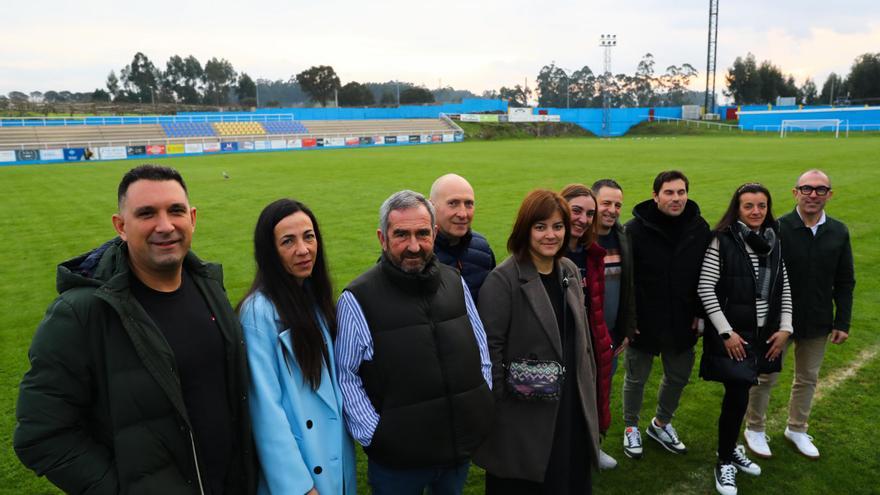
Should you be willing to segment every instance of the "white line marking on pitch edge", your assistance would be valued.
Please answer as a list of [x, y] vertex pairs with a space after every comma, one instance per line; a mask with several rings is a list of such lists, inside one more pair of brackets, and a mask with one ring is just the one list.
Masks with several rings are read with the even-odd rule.
[[833, 391], [843, 382], [855, 375], [860, 369], [875, 358], [880, 350], [880, 346], [876, 345], [862, 350], [850, 366], [835, 372], [819, 381], [817, 387], [814, 397], [814, 403]]

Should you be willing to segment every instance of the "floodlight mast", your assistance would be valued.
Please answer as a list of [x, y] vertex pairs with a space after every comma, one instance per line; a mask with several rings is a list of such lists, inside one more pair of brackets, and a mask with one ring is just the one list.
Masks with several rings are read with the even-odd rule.
[[714, 113], [715, 107], [715, 89], [717, 50], [718, 22], [718, 16], [719, 0], [709, 0], [709, 16], [707, 58], [706, 81], [706, 85], [704, 106], [706, 113]]
[[607, 88], [608, 80], [611, 76], [611, 49], [617, 45], [617, 39], [616, 34], [601, 34], [599, 46], [604, 49], [604, 68], [602, 88], [603, 112], [603, 117], [602, 128], [607, 136], [610, 131], [610, 100]]

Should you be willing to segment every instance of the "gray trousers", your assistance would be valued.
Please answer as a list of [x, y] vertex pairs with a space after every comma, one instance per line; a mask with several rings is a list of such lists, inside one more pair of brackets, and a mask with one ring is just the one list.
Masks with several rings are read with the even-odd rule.
[[[663, 374], [658, 391], [658, 403], [655, 415], [658, 420], [667, 423], [671, 422], [680, 400], [684, 388], [687, 384], [694, 364], [695, 356], [693, 347], [677, 353], [660, 353], [663, 366]], [[643, 403], [644, 387], [650, 375], [655, 355], [630, 347], [626, 350], [624, 359], [625, 375], [623, 387], [623, 410], [625, 426], [638, 426], [640, 413]]]

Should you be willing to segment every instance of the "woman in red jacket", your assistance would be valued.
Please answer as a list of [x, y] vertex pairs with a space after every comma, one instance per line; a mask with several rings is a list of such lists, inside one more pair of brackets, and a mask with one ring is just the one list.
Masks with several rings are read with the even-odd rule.
[[[559, 193], [569, 204], [571, 215], [571, 236], [566, 256], [577, 265], [581, 273], [581, 284], [584, 291], [587, 315], [595, 354], [597, 373], [597, 408], [599, 416], [599, 430], [603, 437], [609, 428], [611, 420], [609, 405], [612, 368], [612, 341], [604, 317], [604, 269], [605, 250], [595, 242], [597, 234], [593, 222], [596, 212], [596, 199], [590, 188], [581, 184], [570, 184]], [[599, 469], [613, 469], [617, 464], [617, 460], [600, 450]]]

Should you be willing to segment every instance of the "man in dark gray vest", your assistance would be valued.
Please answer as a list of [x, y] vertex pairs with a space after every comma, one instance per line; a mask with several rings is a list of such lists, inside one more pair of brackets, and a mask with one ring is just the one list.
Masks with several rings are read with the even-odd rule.
[[466, 284], [455, 270], [438, 262], [433, 252], [436, 233], [434, 208], [423, 195], [405, 189], [392, 195], [381, 205], [378, 238], [383, 251], [380, 261], [348, 285], [338, 301], [338, 330], [335, 351], [346, 425], [354, 438], [363, 446], [368, 458], [368, 478], [373, 494], [421, 494], [427, 486], [434, 495], [462, 493], [471, 455], [486, 433], [492, 416], [491, 367], [484, 330]]

